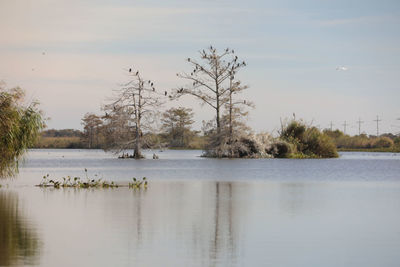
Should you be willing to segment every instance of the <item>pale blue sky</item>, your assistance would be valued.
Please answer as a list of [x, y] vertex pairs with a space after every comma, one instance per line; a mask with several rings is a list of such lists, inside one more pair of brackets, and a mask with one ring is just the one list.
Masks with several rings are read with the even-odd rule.
[[[45, 112], [51, 119], [48, 124], [50, 128], [81, 128], [80, 120], [86, 111], [99, 112], [99, 107], [118, 85], [127, 79], [122, 69], [133, 66], [140, 69], [144, 76], [155, 81], [160, 90], [173, 88], [183, 84], [174, 74], [189, 69], [184, 58], [197, 56], [197, 51], [211, 44], [221, 49], [227, 47], [234, 48], [239, 57], [247, 61], [248, 65], [239, 76], [250, 87], [245, 97], [255, 102], [257, 108], [250, 112], [249, 125], [258, 130], [274, 131], [279, 127], [279, 118], [290, 117], [294, 111], [297, 116], [322, 127], [327, 127], [331, 121], [342, 130], [345, 119], [349, 123], [348, 132], [354, 135], [359, 130], [355, 123], [360, 116], [365, 122], [361, 128], [368, 133], [375, 133], [376, 125], [372, 120], [378, 115], [382, 117], [381, 132], [400, 132], [400, 104], [400, 1], [266, 1], [184, 0], [107, 1], [1, 0], [0, 5], [0, 78], [10, 86], [19, 85], [27, 90], [29, 96], [39, 99]], [[197, 121], [212, 119], [212, 110], [200, 106], [192, 98], [186, 98], [169, 104], [195, 108]], [[346, 71], [335, 70], [339, 66], [348, 67]]]

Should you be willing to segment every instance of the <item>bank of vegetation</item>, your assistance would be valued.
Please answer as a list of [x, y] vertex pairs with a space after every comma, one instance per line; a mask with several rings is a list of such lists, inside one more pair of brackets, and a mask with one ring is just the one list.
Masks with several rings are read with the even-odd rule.
[[330, 131], [332, 130], [324, 130], [324, 133], [331, 137], [339, 151], [356, 151], [379, 152], [400, 152], [400, 136], [392, 134], [384, 134], [377, 136], [362, 134], [354, 136], [345, 135], [344, 133], [338, 130]]

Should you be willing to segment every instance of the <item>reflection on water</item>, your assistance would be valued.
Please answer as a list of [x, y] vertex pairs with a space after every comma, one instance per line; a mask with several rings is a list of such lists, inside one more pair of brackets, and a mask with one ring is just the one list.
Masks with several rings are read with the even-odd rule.
[[0, 266], [7, 266], [25, 264], [36, 264], [38, 257], [39, 243], [37, 234], [34, 230], [30, 228], [29, 224], [23, 216], [23, 211], [19, 203], [17, 194], [13, 192], [8, 192], [0, 189]]
[[[135, 191], [129, 188], [81, 190], [77, 189], [23, 188], [19, 190], [19, 199], [30, 200], [25, 207], [30, 209], [30, 219], [37, 222], [43, 247], [38, 264], [44, 266], [238, 266], [398, 266], [400, 241], [400, 186], [396, 184], [324, 183], [296, 183], [193, 181], [185, 182], [151, 182], [148, 190]], [[34, 251], [38, 242], [33, 232], [23, 235], [27, 242], [26, 251], [18, 254], [20, 258]], [[15, 217], [21, 207], [14, 206]], [[25, 260], [22, 265], [30, 265], [32, 261]], [[3, 262], [6, 267], [13, 261]]]

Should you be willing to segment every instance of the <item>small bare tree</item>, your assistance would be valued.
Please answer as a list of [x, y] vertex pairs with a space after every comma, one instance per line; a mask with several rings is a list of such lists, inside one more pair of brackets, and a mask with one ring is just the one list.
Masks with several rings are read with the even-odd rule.
[[221, 133], [221, 113], [223, 107], [228, 100], [227, 95], [230, 89], [230, 84], [231, 78], [235, 76], [239, 69], [247, 65], [244, 61], [240, 62], [235, 54], [234, 50], [227, 48], [221, 53], [219, 54], [213, 46], [199, 52], [202, 62], [189, 58], [187, 60], [193, 69], [190, 73], [178, 73], [177, 76], [188, 81], [187, 85], [176, 90], [170, 98], [178, 98], [184, 95], [191, 95], [201, 100], [202, 104], [206, 104], [213, 108], [216, 112], [216, 123], [217, 133]]
[[125, 84], [119, 89], [115, 90], [116, 95], [110, 104], [105, 105], [104, 109], [109, 120], [107, 132], [113, 141], [110, 148], [119, 152], [133, 147], [134, 151], [133, 157], [138, 159], [143, 157], [141, 151], [143, 140], [143, 133], [152, 124], [151, 120], [152, 116], [163, 103], [162, 98], [168, 94], [165, 92], [158, 92], [154, 86], [154, 83], [150, 80], [146, 80], [140, 75], [139, 71], [133, 71], [129, 69], [128, 73], [133, 79]]

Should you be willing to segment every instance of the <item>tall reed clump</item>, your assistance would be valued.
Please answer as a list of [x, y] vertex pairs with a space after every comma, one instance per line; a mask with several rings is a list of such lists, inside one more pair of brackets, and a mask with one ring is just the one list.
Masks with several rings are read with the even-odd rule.
[[282, 126], [280, 134], [280, 140], [275, 144], [279, 146], [277, 150], [277, 157], [306, 158], [333, 158], [338, 157], [337, 149], [332, 139], [315, 127], [306, 125], [303, 121], [295, 120], [293, 119]]
[[10, 176], [18, 171], [18, 163], [25, 151], [30, 147], [34, 145], [39, 134], [42, 128], [44, 128], [44, 121], [41, 113], [38, 109], [38, 103], [34, 102], [27, 106], [24, 106], [23, 102], [24, 96], [24, 91], [19, 87], [10, 89], [8, 90], [4, 88], [4, 84], [0, 84], [0, 177]]

